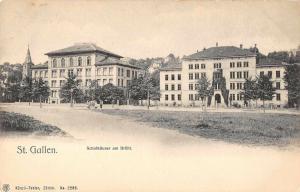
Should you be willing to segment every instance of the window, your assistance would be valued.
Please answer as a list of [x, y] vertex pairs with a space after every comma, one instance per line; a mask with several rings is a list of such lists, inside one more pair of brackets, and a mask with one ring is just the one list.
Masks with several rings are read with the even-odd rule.
[[276, 71], [276, 78], [280, 78], [280, 71]]
[[65, 72], [64, 68], [63, 70], [60, 70], [60, 74], [59, 75], [60, 77], [64, 77]]
[[281, 98], [280, 94], [276, 94], [276, 100], [279, 101], [281, 100]]
[[272, 71], [268, 71], [268, 77], [271, 78], [272, 78]]
[[237, 79], [243, 78], [242, 77], [242, 72], [237, 72]]
[[193, 84], [189, 84], [189, 90], [193, 90]]
[[86, 86], [90, 86], [91, 84], [91, 79], [86, 79], [85, 87]]
[[132, 71], [132, 78], [134, 78], [134, 71]]
[[124, 76], [124, 70], [125, 69], [121, 68], [121, 76]]
[[244, 78], [248, 78], [249, 76], [249, 72], [248, 71], [244, 71]]
[[97, 75], [101, 75], [101, 68], [98, 68], [97, 71]]
[[237, 99], [238, 101], [241, 100], [240, 94], [237, 94]]
[[181, 101], [181, 94], [178, 94], [177, 97], [178, 97], [178, 101]]
[[175, 95], [173, 93], [171, 96], [171, 100], [174, 101], [175, 99]]
[[206, 67], [206, 65], [205, 64], [201, 64], [201, 69], [205, 69]]
[[237, 66], [238, 68], [242, 67], [242, 63], [241, 62], [237, 62]]
[[199, 100], [200, 98], [198, 94], [195, 94], [195, 100]]
[[230, 98], [228, 98], [232, 101], [236, 100], [235, 99], [235, 94], [230, 94]]
[[107, 67], [104, 67], [103, 70], [103, 75], [107, 75]]
[[121, 79], [121, 84], [122, 88], [124, 85], [124, 81], [125, 80]]
[[82, 58], [80, 56], [78, 59], [78, 66], [82, 66]]
[[40, 71], [39, 76], [40, 77], [44, 76], [43, 75], [43, 71]]
[[120, 86], [120, 79], [118, 79], [118, 86]]
[[237, 83], [237, 88], [238, 90], [242, 89], [242, 87], [243, 83]]
[[130, 70], [127, 70], [126, 73], [126, 75], [129, 79], [130, 77]]
[[214, 86], [216, 90], [219, 90], [219, 86], [220, 88], [219, 83], [215, 83]]
[[214, 68], [222, 68], [221, 65], [221, 63], [214, 63]]
[[195, 90], [198, 90], [199, 88], [199, 84], [197, 84], [199, 83], [195, 84]]
[[120, 68], [118, 68], [118, 76], [121, 76]]
[[91, 68], [87, 68], [89, 69], [86, 69], [86, 76], [89, 77], [91, 76]]
[[199, 69], [199, 64], [195, 64], [195, 69]]
[[57, 67], [57, 63], [56, 59], [53, 59], [53, 63], [52, 64], [53, 68], [56, 68]]
[[165, 100], [168, 101], [168, 95], [165, 95]]
[[249, 66], [249, 62], [247, 61], [244, 62], [244, 67], [248, 67]]
[[178, 84], [177, 87], [178, 90], [181, 90], [181, 84]]
[[113, 69], [113, 67], [109, 67], [109, 73], [108, 71], [109, 75], [112, 75]]
[[65, 66], [65, 59], [63, 57], [61, 60], [61, 67], [64, 68]]
[[168, 85], [166, 84], [165, 86], [165, 90], [168, 90]]
[[189, 64], [189, 69], [193, 69], [193, 64]]
[[87, 58], [87, 66], [90, 66], [91, 64], [91, 57], [89, 55]]
[[181, 74], [178, 74], [178, 80], [181, 80]]
[[171, 76], [171, 80], [175, 80], [175, 75], [173, 73]]
[[103, 85], [106, 85], [107, 83], [107, 79], [103, 79]]
[[173, 83], [171, 86], [171, 90], [175, 90], [175, 85]]
[[234, 68], [235, 67], [235, 63], [234, 62], [230, 62], [230, 68]]
[[280, 89], [280, 82], [276, 82], [276, 89]]
[[260, 73], [260, 77], [264, 76], [264, 71], [261, 71]]
[[113, 79], [110, 78], [109, 81], [109, 83], [113, 84], [111, 83], [113, 83]]
[[45, 71], [44, 76], [46, 79], [48, 76], [48, 71]]
[[206, 73], [204, 72], [201, 73], [201, 78], [202, 78], [206, 77]]
[[199, 79], [199, 73], [195, 73], [195, 79]]
[[71, 70], [68, 70], [68, 76], [70, 76], [68, 77], [73, 76], [73, 69], [69, 69]]
[[194, 96], [193, 94], [189, 94], [189, 100], [191, 101], [195, 100], [194, 99], [193, 100]]
[[57, 76], [57, 71], [56, 70], [52, 70], [51, 76], [52, 78], [56, 78]]
[[189, 80], [193, 80], [193, 73], [189, 73]]
[[233, 90], [235, 89], [235, 83], [230, 83], [230, 89]]
[[168, 78], [168, 75], [165, 75], [165, 79], [167, 82]]
[[130, 87], [130, 82], [132, 81], [128, 80], [126, 82], [128, 87], [129, 85]]
[[235, 72], [230, 72], [230, 79], [235, 79]]
[[56, 80], [52, 80], [51, 83], [51, 87], [56, 87]]
[[62, 87], [64, 85], [65, 81], [64, 80], [60, 80], [60, 87]]
[[73, 58], [70, 58], [69, 62], [70, 60], [70, 62], [69, 66], [72, 67], [73, 65]]

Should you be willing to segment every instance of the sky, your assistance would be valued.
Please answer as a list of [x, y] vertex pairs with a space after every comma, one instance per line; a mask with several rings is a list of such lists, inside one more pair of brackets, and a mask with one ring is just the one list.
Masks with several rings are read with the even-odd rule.
[[92, 42], [105, 49], [126, 57], [137, 58], [158, 57], [164, 57], [171, 53], [181, 57], [209, 47], [215, 46], [216, 42], [221, 46], [233, 45], [238, 47], [241, 43], [246, 48], [256, 44], [261, 52], [266, 54], [271, 51], [289, 50], [300, 46], [300, 1], [193, 1], [116, 1], [77, 0], [73, 1], [61, 0], [26, 0], [22, 1], [14, 0], [2, 0], [0, 4], [0, 62], [23, 63], [27, 49], [29, 43], [33, 63], [45, 62], [48, 58], [44, 54], [50, 51], [67, 47], [79, 42]]

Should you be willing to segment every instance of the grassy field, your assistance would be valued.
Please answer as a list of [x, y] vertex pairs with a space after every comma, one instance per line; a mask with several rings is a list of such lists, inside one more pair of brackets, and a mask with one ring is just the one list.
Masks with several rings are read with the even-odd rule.
[[24, 115], [21, 114], [2, 111], [0, 111], [0, 134], [18, 134], [27, 135], [32, 134], [44, 136], [68, 136], [68, 134], [57, 127], [51, 125], [45, 124], [31, 117]]
[[133, 110], [103, 110], [102, 112], [107, 114], [124, 116], [133, 118], [137, 121], [145, 122], [157, 127], [173, 129], [180, 131], [180, 132], [192, 135], [216, 140], [220, 140], [233, 143], [238, 143], [248, 145], [268, 145], [285, 146], [291, 144], [300, 146], [300, 120], [299, 115], [277, 114], [273, 114], [237, 113], [214, 113], [192, 112], [179, 112], [157, 111]]

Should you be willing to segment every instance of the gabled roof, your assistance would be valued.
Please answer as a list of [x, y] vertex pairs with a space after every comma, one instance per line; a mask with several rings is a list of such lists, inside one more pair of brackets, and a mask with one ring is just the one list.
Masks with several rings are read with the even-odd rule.
[[49, 52], [44, 55], [46, 55], [50, 56], [61, 55], [71, 54], [84, 53], [97, 52], [102, 53], [120, 58], [122, 58], [122, 56], [116, 54], [106, 50], [92, 43], [77, 43], [72, 46], [61, 49], [54, 51]]
[[256, 67], [260, 68], [258, 67], [280, 67], [284, 66], [284, 63], [281, 61], [270, 58], [260, 58], [256, 66]]
[[122, 60], [109, 57], [105, 57], [107, 58], [102, 59], [104, 60], [96, 61], [95, 65], [98, 66], [112, 65], [116, 64], [114, 65], [126, 66], [124, 67], [129, 67], [137, 69], [141, 69], [140, 67], [133, 65], [132, 65], [125, 61], [122, 61]]
[[189, 60], [198, 59], [211, 59], [224, 58], [239, 57], [243, 57], [256, 56], [256, 54], [246, 49], [242, 49], [234, 46], [220, 46], [216, 47], [212, 47], [196, 53], [184, 57], [183, 59]]

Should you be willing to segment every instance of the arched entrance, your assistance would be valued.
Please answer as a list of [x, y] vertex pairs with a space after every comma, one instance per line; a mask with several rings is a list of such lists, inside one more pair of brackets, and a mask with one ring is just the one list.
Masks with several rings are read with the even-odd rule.
[[216, 104], [221, 103], [221, 95], [220, 94], [216, 94], [215, 97], [215, 102], [218, 103]]

